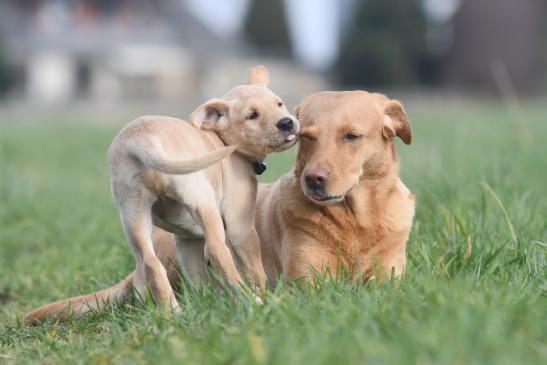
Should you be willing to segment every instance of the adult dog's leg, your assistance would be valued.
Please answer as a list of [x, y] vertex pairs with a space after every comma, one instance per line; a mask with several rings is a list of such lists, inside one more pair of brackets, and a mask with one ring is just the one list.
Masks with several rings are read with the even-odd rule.
[[201, 238], [186, 238], [175, 235], [176, 249], [179, 262], [183, 275], [189, 282], [197, 287], [199, 287], [205, 284], [206, 278], [204, 252], [205, 241]]
[[93, 293], [74, 297], [47, 304], [40, 307], [25, 315], [24, 322], [31, 324], [37, 324], [48, 319], [53, 319], [63, 321], [73, 316], [80, 317], [90, 312], [98, 313], [104, 311], [108, 306], [120, 304], [127, 300], [132, 294], [132, 289], [136, 270], [120, 282], [109, 288], [97, 291]]
[[[123, 280], [112, 287], [94, 292], [90, 294], [73, 297], [44, 305], [28, 314], [24, 317], [25, 323], [36, 324], [47, 319], [65, 320], [71, 316], [79, 317], [89, 312], [101, 312], [110, 305], [117, 305], [124, 302], [133, 295], [133, 290], [140, 298], [144, 298], [146, 294], [146, 282], [142, 270], [136, 269]], [[153, 232], [154, 249], [158, 257], [163, 264], [167, 271], [168, 277], [172, 287], [176, 287], [180, 285], [180, 278], [176, 269], [171, 263], [175, 258], [175, 243], [171, 234], [158, 228]], [[203, 253], [203, 244], [201, 249]]]
[[128, 199], [120, 204], [120, 216], [126, 238], [132, 250], [137, 262], [137, 270], [141, 270], [146, 285], [150, 290], [154, 299], [159, 307], [165, 309], [170, 308], [176, 311], [179, 307], [168, 279], [166, 270], [156, 255], [153, 246], [151, 238], [152, 227], [151, 212], [152, 198], [145, 192], [141, 192], [138, 199]]

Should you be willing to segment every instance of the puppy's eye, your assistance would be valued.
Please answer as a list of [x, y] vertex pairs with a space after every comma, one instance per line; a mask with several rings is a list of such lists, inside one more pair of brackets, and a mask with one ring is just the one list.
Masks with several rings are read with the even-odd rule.
[[253, 120], [257, 119], [259, 116], [258, 112], [254, 111], [248, 116], [248, 119]]
[[283, 103], [282, 102], [278, 102], [277, 105], [278, 107], [282, 107], [283, 105]]
[[344, 140], [349, 141], [354, 141], [361, 138], [362, 137], [353, 133], [348, 133], [344, 136]]

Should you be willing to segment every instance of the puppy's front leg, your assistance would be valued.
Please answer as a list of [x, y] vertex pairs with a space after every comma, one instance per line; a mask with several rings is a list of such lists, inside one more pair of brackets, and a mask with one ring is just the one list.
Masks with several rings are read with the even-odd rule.
[[247, 194], [242, 197], [241, 195], [233, 195], [226, 197], [224, 213], [224, 217], [226, 224], [226, 233], [242, 274], [247, 280], [264, 288], [266, 283], [266, 276], [262, 262], [261, 253], [261, 247], [259, 237], [255, 228], [256, 181], [245, 186], [246, 182], [239, 181], [239, 189]]
[[254, 226], [242, 225], [241, 224], [234, 226], [236, 224], [227, 224], [227, 235], [229, 240], [238, 264], [238, 266], [246, 280], [264, 289], [266, 284], [266, 275], [262, 263], [259, 237]]
[[239, 287], [242, 282], [241, 276], [237, 270], [230, 251], [226, 243], [223, 222], [219, 211], [214, 202], [209, 202], [212, 204], [202, 204], [196, 208], [196, 214], [204, 232], [206, 242], [205, 247], [206, 253], [215, 269], [220, 270], [229, 285], [233, 287]]

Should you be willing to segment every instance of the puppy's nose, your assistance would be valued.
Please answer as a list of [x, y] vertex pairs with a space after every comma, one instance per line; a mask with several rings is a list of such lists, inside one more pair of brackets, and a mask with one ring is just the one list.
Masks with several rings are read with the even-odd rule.
[[289, 131], [294, 127], [294, 123], [292, 119], [288, 117], [285, 117], [281, 119], [276, 123], [277, 128], [282, 131]]
[[310, 169], [306, 169], [304, 172], [304, 177], [307, 187], [312, 190], [319, 190], [324, 189], [329, 177], [329, 172], [323, 169], [315, 168]]

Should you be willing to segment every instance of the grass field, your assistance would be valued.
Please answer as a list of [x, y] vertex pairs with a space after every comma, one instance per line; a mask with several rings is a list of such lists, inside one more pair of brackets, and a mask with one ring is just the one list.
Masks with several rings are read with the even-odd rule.
[[[397, 145], [402, 162], [401, 177], [417, 197], [417, 214], [408, 244], [409, 265], [400, 286], [327, 281], [319, 286], [280, 286], [267, 293], [264, 306], [253, 305], [252, 300], [206, 289], [199, 291], [185, 289], [179, 294], [184, 313], [172, 317], [159, 314], [150, 303], [136, 303], [66, 324], [49, 323], [39, 327], [27, 327], [19, 323], [23, 313], [46, 302], [110, 286], [132, 270], [133, 260], [122, 235], [115, 207], [111, 201], [105, 159], [106, 149], [121, 124], [39, 120], [18, 120], [0, 124], [0, 363], [136, 364], [141, 363], [236, 364], [547, 364], [547, 287], [545, 267], [547, 247], [547, 104], [528, 104], [513, 120], [500, 103], [484, 102], [409, 108], [416, 143], [410, 146]], [[271, 158], [265, 180], [271, 180], [289, 168], [295, 151]]]

